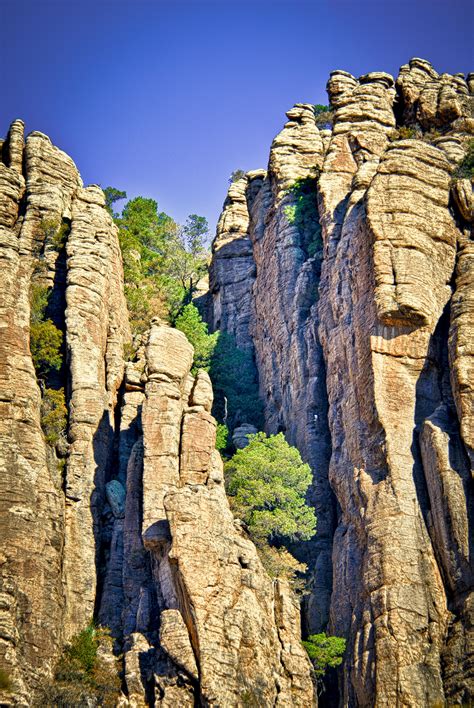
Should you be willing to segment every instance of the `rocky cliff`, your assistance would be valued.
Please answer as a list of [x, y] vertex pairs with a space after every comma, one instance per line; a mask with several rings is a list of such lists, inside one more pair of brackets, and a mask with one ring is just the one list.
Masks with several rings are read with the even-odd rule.
[[298, 104], [287, 113], [288, 121], [272, 143], [267, 171], [253, 171], [230, 186], [213, 246], [208, 316], [212, 328], [224, 328], [254, 352], [268, 432], [283, 431], [313, 468], [314, 482], [311, 498], [318, 515], [318, 534], [304, 551], [312, 576], [311, 594], [306, 602], [304, 622], [309, 632], [323, 629], [347, 639], [347, 650], [340, 676], [340, 703], [349, 706], [423, 706], [468, 704], [474, 697], [472, 461], [473, 433], [474, 302], [472, 228], [473, 184], [458, 169], [474, 138], [474, 76], [438, 74], [427, 61], [412, 58], [396, 78], [378, 71], [357, 79], [345, 71], [333, 71], [327, 85], [331, 113], [316, 115], [312, 105]]
[[[74, 163], [42, 133], [31, 133], [25, 141], [23, 123], [15, 121], [0, 149], [0, 432], [1, 576], [0, 599], [0, 702], [4, 705], [57, 705], [50, 687], [61, 650], [93, 620], [110, 629], [118, 656], [122, 656], [121, 687], [106, 705], [216, 706], [233, 705], [310, 706], [314, 700], [309, 661], [301, 644], [299, 609], [287, 585], [269, 579], [245, 530], [231, 515], [224, 488], [221, 458], [215, 448], [216, 423], [210, 414], [213, 393], [208, 375], [190, 375], [194, 351], [182, 333], [155, 321], [132, 360], [127, 362], [124, 353], [130, 337], [118, 235], [99, 187], [84, 187]], [[48, 293], [44, 304], [49, 330], [63, 334], [62, 364], [47, 377], [38, 375], [32, 355], [35, 296]], [[45, 428], [45, 404], [52, 392], [65, 392], [67, 411], [64, 433], [51, 437]], [[103, 705], [84, 698], [80, 705]]]

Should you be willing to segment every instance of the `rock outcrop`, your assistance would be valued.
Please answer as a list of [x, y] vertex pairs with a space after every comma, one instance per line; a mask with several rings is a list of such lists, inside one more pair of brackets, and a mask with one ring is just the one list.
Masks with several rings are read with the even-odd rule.
[[[467, 705], [474, 700], [473, 489], [474, 437], [474, 307], [473, 188], [464, 161], [474, 137], [474, 76], [438, 74], [426, 60], [412, 59], [395, 79], [380, 71], [357, 77], [335, 70], [328, 80], [330, 111], [321, 115], [310, 104], [295, 104], [271, 147], [267, 170], [254, 170], [230, 185], [214, 243], [208, 294], [199, 293], [211, 328], [229, 332], [255, 365], [268, 433], [282, 432], [312, 467], [314, 481], [307, 496], [318, 517], [317, 536], [291, 549], [308, 566], [309, 594], [303, 598], [303, 616], [287, 583], [270, 579], [241, 521], [233, 518], [225, 493], [222, 461], [216, 449], [212, 383], [206, 372], [191, 373], [194, 351], [184, 335], [155, 317], [149, 331], [134, 340], [135, 354], [126, 362], [130, 334], [118, 234], [99, 187], [84, 187], [74, 162], [39, 132], [25, 138], [23, 122], [15, 120], [0, 147], [0, 524], [0, 703], [9, 706], [38, 705], [65, 645], [94, 619], [109, 628], [123, 671], [117, 706], [310, 706], [316, 704], [309, 660], [301, 644], [301, 623], [305, 633], [324, 631], [346, 638], [347, 646], [336, 689], [329, 686], [323, 702], [349, 707]], [[35, 365], [33, 327], [40, 317], [63, 343], [59, 364], [46, 373]], [[255, 429], [241, 411], [232, 437], [235, 448], [244, 448]], [[46, 404], [60, 417], [63, 393], [67, 411], [60, 433], [47, 433]], [[103, 661], [115, 667], [109, 640], [99, 647]]]
[[[313, 691], [308, 661], [300, 641], [299, 610], [287, 586], [272, 582], [262, 567], [255, 548], [232, 515], [225, 492], [221, 457], [214, 448], [216, 424], [211, 415], [212, 389], [208, 375], [200, 371], [195, 379], [190, 374], [194, 351], [182, 333], [157, 322], [152, 326], [146, 349], [146, 377], [141, 424], [142, 435], [138, 436], [128, 463], [125, 517], [115, 521], [114, 532], [124, 537], [122, 543], [112, 544], [123, 565], [123, 605], [125, 653], [125, 676], [129, 697], [137, 694], [152, 696], [157, 705], [241, 705], [246, 703], [288, 706], [312, 705]], [[111, 626], [118, 598], [104, 592], [103, 621]], [[137, 671], [147, 657], [148, 673]]]
[[[28, 690], [50, 671], [65, 640], [91, 620], [97, 595], [99, 558], [100, 512], [111, 462], [116, 394], [123, 372], [123, 343], [129, 336], [116, 228], [106, 211], [103, 192], [96, 187], [85, 188], [71, 159], [40, 133], [32, 133], [24, 141], [22, 121], [15, 121], [2, 148], [1, 172], [2, 230], [0, 250], [1, 306], [0, 368], [2, 492], [0, 496], [2, 548], [2, 617], [1, 650], [17, 696], [27, 701]], [[41, 394], [32, 361], [29, 344], [30, 320], [30, 293], [33, 286], [50, 288], [48, 315], [65, 335], [68, 367], [61, 370], [59, 385], [67, 385], [69, 409], [68, 439], [66, 444], [67, 463], [45, 441], [40, 422]], [[69, 232], [65, 241], [58, 241], [58, 229], [60, 233]]]
[[[74, 163], [41, 133], [31, 133], [25, 142], [22, 123], [16, 120], [1, 147], [0, 176], [0, 327], [0, 413], [1, 515], [0, 657], [2, 705], [38, 705], [65, 645], [94, 619], [111, 630], [116, 652], [123, 655], [123, 689], [119, 706], [236, 705], [308, 706], [314, 703], [310, 664], [301, 642], [299, 609], [288, 587], [269, 578], [250, 539], [231, 513], [225, 492], [221, 457], [215, 449], [216, 423], [211, 414], [213, 387], [206, 372], [190, 375], [194, 351], [184, 335], [157, 320], [138, 344], [133, 360], [125, 363], [124, 346], [131, 341], [118, 235], [99, 187], [84, 187]], [[60, 369], [46, 374], [35, 371], [30, 344], [30, 318], [37, 293], [48, 299], [44, 315], [62, 335], [64, 344]], [[68, 415], [60, 436], [47, 436], [42, 405], [50, 390], [65, 393]]]
[[[401, 69], [397, 80], [379, 71], [357, 78], [344, 71], [332, 72], [328, 84], [333, 129], [318, 129], [310, 106], [298, 104], [288, 113], [289, 122], [272, 144], [267, 172], [256, 195], [246, 201], [249, 218], [240, 218], [253, 249], [246, 251], [251, 296], [241, 300], [232, 292], [232, 262], [222, 275], [215, 269], [211, 295], [219, 302], [218, 311], [209, 308], [209, 324], [234, 331], [239, 319], [247, 322], [264, 404], [267, 433], [283, 432], [312, 466], [315, 484], [311, 495], [318, 517], [318, 535], [302, 551], [313, 575], [311, 594], [305, 604], [305, 626], [311, 630], [325, 629], [348, 640], [344, 666], [340, 673], [340, 704], [349, 706], [432, 705], [467, 703], [474, 697], [473, 651], [472, 498], [473, 333], [472, 328], [472, 182], [454, 173], [474, 136], [472, 76], [438, 74], [427, 61], [415, 59]], [[228, 319], [224, 303], [232, 303], [232, 316]]]

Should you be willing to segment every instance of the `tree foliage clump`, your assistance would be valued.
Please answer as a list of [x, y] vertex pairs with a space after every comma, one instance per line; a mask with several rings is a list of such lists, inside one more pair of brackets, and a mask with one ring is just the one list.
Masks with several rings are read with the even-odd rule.
[[[180, 227], [168, 214], [159, 211], [155, 200], [142, 197], [138, 197], [127, 202], [120, 217], [115, 213], [115, 221], [119, 228], [119, 236], [124, 268], [125, 293], [131, 318], [132, 332], [142, 334], [148, 327], [151, 319], [155, 314], [173, 322], [185, 302], [190, 299], [198, 281], [207, 270], [207, 257], [206, 246], [209, 229], [206, 218], [193, 214], [189, 216], [184, 226]], [[113, 201], [124, 198], [124, 193], [108, 187], [111, 194], [106, 196], [112, 207]]]
[[246, 523], [250, 535], [257, 548], [261, 561], [271, 577], [287, 577], [296, 592], [305, 592], [305, 583], [302, 575], [307, 567], [295, 559], [285, 546], [296, 541], [309, 540], [316, 533], [316, 516], [313, 508], [307, 505], [305, 496], [312, 479], [310, 467], [302, 461], [298, 450], [288, 444], [282, 433], [268, 437], [262, 432], [249, 437], [249, 445], [237, 451], [225, 465], [226, 487], [232, 511]]
[[231, 184], [245, 177], [246, 173], [244, 170], [240, 169], [235, 169], [231, 174], [229, 178], [229, 184]]
[[195, 350], [192, 373], [196, 373], [200, 368], [208, 371], [213, 384], [214, 398], [213, 414], [220, 423], [226, 423], [232, 428], [244, 421], [260, 427], [263, 419], [263, 409], [259, 398], [255, 364], [251, 351], [238, 348], [234, 337], [227, 333], [218, 331], [209, 335], [207, 325], [203, 321], [198, 309], [192, 302], [183, 308], [174, 325], [185, 333]]
[[261, 432], [249, 437], [250, 442], [247, 447], [238, 451], [226, 464], [226, 474], [227, 488], [233, 509], [247, 525], [252, 538], [269, 542], [280, 543], [302, 540], [308, 540], [314, 536], [316, 529], [316, 520], [314, 509], [306, 504], [305, 495], [312, 480], [311, 467], [302, 461], [299, 451], [288, 444], [282, 433], [267, 437], [265, 433]]
[[67, 237], [70, 232], [70, 222], [67, 220], [60, 221], [55, 219], [42, 219], [40, 223], [40, 227], [46, 242], [52, 245], [55, 250], [60, 251], [65, 245]]
[[467, 152], [466, 154], [457, 167], [455, 173], [455, 177], [467, 179], [474, 180], [474, 139], [469, 141]]
[[296, 181], [288, 191], [293, 198], [293, 203], [284, 207], [284, 213], [289, 223], [297, 227], [305, 248], [309, 256], [312, 257], [322, 249], [322, 235], [317, 202], [317, 178], [303, 178]]
[[175, 321], [175, 327], [184, 333], [189, 341], [194, 346], [194, 359], [192, 373], [196, 374], [199, 369], [203, 369], [209, 372], [218, 334], [208, 334], [208, 326], [203, 320], [195, 304], [189, 303], [182, 310]]
[[64, 388], [56, 389], [46, 388], [43, 392], [41, 407], [41, 425], [47, 443], [52, 446], [56, 445], [60, 438], [65, 432], [67, 425], [67, 410], [64, 391]]
[[62, 352], [63, 334], [46, 315], [46, 312], [50, 290], [44, 286], [33, 284], [30, 291], [30, 349], [37, 376], [43, 380], [54, 370], [58, 371], [62, 367], [63, 357]]
[[112, 639], [108, 629], [91, 624], [74, 637], [66, 648], [57, 664], [53, 681], [42, 685], [38, 693], [35, 705], [56, 705], [68, 708], [96, 705], [112, 708], [116, 703], [120, 695], [121, 685], [119, 673], [119, 663], [112, 655]]
[[320, 680], [324, 675], [328, 669], [337, 667], [342, 663], [343, 657], [346, 647], [346, 639], [334, 636], [327, 636], [325, 632], [317, 634], [311, 635], [303, 643], [313, 664], [317, 679]]
[[227, 425], [218, 422], [216, 433], [216, 442], [215, 446], [218, 451], [223, 455], [225, 455], [228, 449], [230, 444], [229, 435], [229, 429]]
[[115, 218], [118, 217], [118, 213], [114, 212], [114, 204], [118, 201], [128, 198], [126, 192], [110, 186], [103, 189], [106, 204], [106, 208], [110, 215]]
[[334, 117], [334, 113], [330, 106], [321, 104], [314, 104], [313, 107], [316, 125], [321, 129], [331, 129], [333, 125]]

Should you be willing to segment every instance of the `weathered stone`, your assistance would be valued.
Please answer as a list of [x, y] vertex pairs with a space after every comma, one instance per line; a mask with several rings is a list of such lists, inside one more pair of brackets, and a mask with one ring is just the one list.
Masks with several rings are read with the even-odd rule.
[[[1, 170], [4, 182], [11, 172], [10, 186], [3, 194], [0, 202], [4, 205], [2, 221], [9, 231], [3, 231], [0, 262], [6, 269], [2, 276], [2, 322], [7, 328], [0, 341], [9, 348], [5, 355], [0, 353], [0, 377], [6, 376], [4, 391], [2, 386], [2, 425], [6, 438], [0, 456], [2, 463], [8, 466], [2, 477], [10, 492], [1, 495], [12, 515], [1, 513], [6, 525], [1, 531], [6, 548], [15, 549], [10, 581], [8, 556], [2, 568], [4, 586], [11, 598], [9, 606], [15, 613], [18, 600], [23, 608], [15, 621], [17, 635], [14, 648], [7, 639], [3, 647], [18, 696], [22, 693], [20, 671], [30, 688], [51, 671], [64, 637], [70, 630], [70, 623], [64, 620], [65, 598], [61, 575], [64, 567], [65, 529], [64, 498], [55, 455], [45, 444], [40, 425], [40, 395], [29, 351], [29, 292], [31, 282], [52, 287], [50, 302], [51, 316], [58, 325], [64, 327], [65, 258], [53, 246], [50, 239], [55, 230], [45, 228], [46, 223], [61, 224], [80, 217], [81, 209], [77, 201], [82, 185], [78, 172], [70, 158], [52, 145], [50, 140], [40, 133], [31, 133], [24, 145], [21, 121], [16, 121], [3, 148], [9, 167], [2, 163]], [[78, 563], [75, 574], [88, 573], [87, 583], [93, 607], [95, 561], [92, 527], [88, 528], [80, 544], [91, 564]], [[24, 184], [25, 175], [27, 191], [23, 217], [17, 221], [19, 201]], [[102, 206], [104, 217], [108, 219], [109, 238], [116, 239], [116, 251], [118, 255], [118, 243], [109, 218]], [[124, 301], [120, 286], [113, 296], [113, 302]], [[95, 465], [91, 466], [83, 474], [93, 482]], [[84, 607], [87, 624], [93, 608], [87, 605], [87, 592]], [[35, 538], [37, 553], [31, 554], [31, 538]], [[109, 268], [116, 267], [108, 253]], [[14, 409], [8, 409], [15, 397]], [[74, 411], [71, 407], [70, 414], [74, 420]]]
[[193, 385], [192, 391], [190, 397], [190, 404], [193, 406], [202, 406], [206, 412], [210, 412], [212, 408], [213, 396], [212, 384], [209, 376], [206, 371], [200, 370], [197, 375]]
[[113, 513], [116, 518], [123, 518], [125, 510], [125, 490], [122, 484], [117, 480], [112, 480], [106, 484], [106, 494], [107, 500], [111, 507]]
[[217, 234], [213, 244], [213, 256], [209, 276], [209, 290], [212, 295], [208, 305], [207, 315], [213, 329], [221, 328], [234, 336], [239, 347], [247, 348], [252, 346], [249, 331], [249, 323], [251, 315], [251, 296], [252, 286], [255, 276], [255, 266], [252, 254], [252, 246], [248, 235], [249, 219], [246, 193], [261, 186], [262, 174], [258, 172], [251, 178], [247, 176], [231, 184], [227, 196], [217, 227]]
[[458, 179], [453, 188], [454, 198], [462, 218], [469, 222], [473, 221], [474, 217], [474, 205], [473, 186], [470, 180], [466, 179]]
[[312, 704], [312, 690], [308, 663], [298, 639], [299, 625], [288, 626], [287, 655], [293, 659], [293, 664], [280, 657], [281, 647], [277, 621], [273, 614], [273, 584], [264, 571], [252, 543], [237, 531], [222, 487], [208, 488], [202, 485], [192, 485], [168, 493], [165, 502], [172, 538], [170, 559], [176, 566], [176, 577], [183, 603], [180, 609], [186, 623], [198, 664], [202, 700], [210, 705], [239, 705], [248, 696], [251, 701], [268, 705], [278, 705], [305, 706]]
[[456, 270], [456, 285], [451, 306], [451, 323], [449, 335], [449, 347], [451, 382], [463, 440], [470, 458], [471, 468], [474, 468], [474, 409], [473, 405], [474, 393], [474, 339], [473, 326], [474, 304], [474, 246], [473, 242], [468, 242], [461, 249], [458, 255]]
[[243, 424], [234, 429], [232, 437], [232, 443], [236, 449], [243, 449], [249, 444], [249, 440], [248, 436], [256, 434], [258, 431], [256, 427], [250, 424]]
[[[250, 299], [240, 304], [227, 273], [216, 270], [212, 293], [220, 314], [211, 324], [234, 333], [236, 320], [245, 312], [256, 358], [267, 432], [282, 431], [312, 465], [316, 486], [310, 498], [317, 508], [318, 534], [308, 545], [307, 559], [313, 574], [312, 592], [305, 602], [305, 623], [311, 631], [324, 627], [331, 598], [330, 632], [347, 638], [341, 705], [419, 705], [472, 700], [472, 579], [466, 555], [472, 538], [472, 430], [472, 296], [470, 222], [473, 218], [471, 181], [451, 178], [464, 155], [472, 135], [472, 76], [438, 74], [427, 61], [415, 58], [402, 68], [394, 88], [392, 76], [375, 71], [358, 79], [344, 71], [332, 72], [327, 87], [335, 122], [331, 131], [304, 130], [300, 103], [288, 115], [290, 122], [272, 146], [269, 171], [251, 205], [247, 198], [250, 223], [247, 227], [257, 272]], [[305, 225], [301, 234], [292, 222], [291, 182], [316, 175], [315, 188], [324, 247], [314, 255], [305, 252]], [[393, 141], [395, 125], [416, 128], [415, 139]], [[340, 508], [331, 557], [330, 553], [334, 519], [328, 475]]]
[[160, 616], [160, 644], [165, 650], [177, 665], [182, 667], [194, 680], [198, 681], [198, 672], [196, 662], [190, 640], [188, 631], [181, 614], [179, 610], [169, 609], [162, 612]]
[[450, 191], [450, 166], [441, 151], [418, 140], [403, 140], [391, 145], [383, 156], [367, 194], [367, 218], [374, 243], [375, 292], [379, 319], [389, 325], [395, 323], [430, 325], [438, 321], [442, 311], [451, 294], [450, 282], [454, 267], [458, 232], [448, 207]]
[[94, 187], [79, 188], [73, 201], [71, 230], [66, 245], [67, 260], [66, 297], [66, 338], [70, 383], [70, 416], [68, 432], [70, 449], [66, 472], [66, 528], [64, 558], [64, 569], [66, 592], [66, 629], [69, 636], [81, 630], [91, 620], [96, 602], [96, 572], [99, 550], [97, 541], [101, 533], [101, 513], [105, 498], [105, 485], [113, 451], [114, 417], [118, 389], [124, 374], [123, 344], [130, 339], [127, 310], [123, 293], [123, 276], [117, 230], [105, 208], [105, 201], [101, 189]]

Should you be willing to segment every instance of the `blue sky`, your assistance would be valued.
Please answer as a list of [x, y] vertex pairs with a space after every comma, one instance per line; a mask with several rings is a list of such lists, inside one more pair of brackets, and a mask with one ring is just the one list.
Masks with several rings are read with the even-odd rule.
[[474, 70], [472, 31], [474, 20], [472, 0], [261, 0], [0, 0], [2, 86], [0, 106], [0, 133], [5, 133], [12, 119], [22, 117], [28, 131], [41, 130], [73, 157], [86, 183], [117, 186], [132, 196], [141, 195], [156, 198], [160, 208], [181, 222], [190, 212], [207, 216], [213, 229], [225, 195], [228, 177], [232, 169], [266, 167], [271, 140], [284, 124], [285, 112], [296, 102], [326, 103], [325, 85], [330, 71], [339, 67], [357, 75], [380, 69], [394, 74], [412, 55], [429, 59], [438, 71], [467, 73]]

